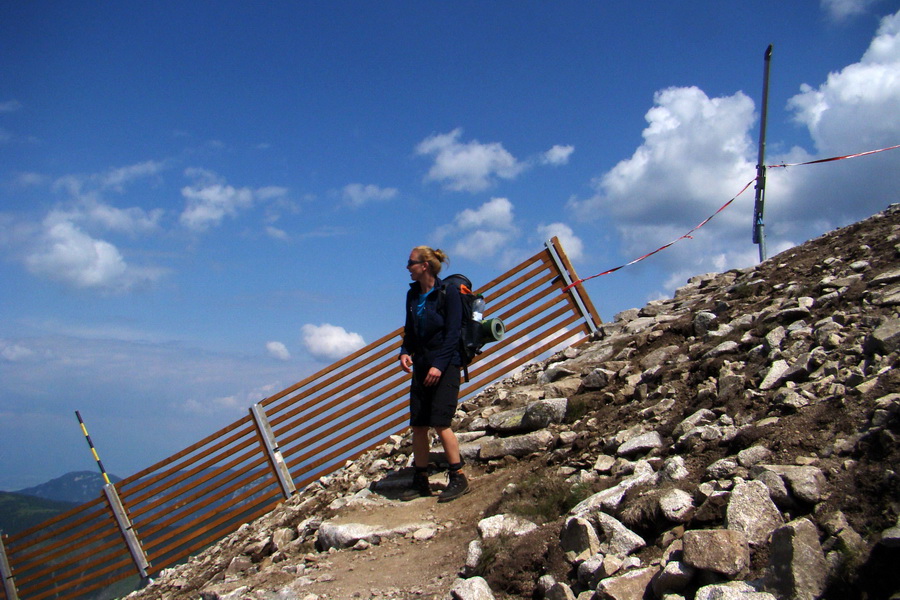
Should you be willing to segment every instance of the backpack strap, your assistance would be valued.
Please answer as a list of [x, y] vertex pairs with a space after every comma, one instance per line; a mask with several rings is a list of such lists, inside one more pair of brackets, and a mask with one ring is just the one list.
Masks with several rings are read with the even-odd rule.
[[[459, 287], [452, 283], [449, 283], [445, 280], [443, 280], [443, 284], [438, 291], [439, 295], [438, 302], [438, 310], [443, 317], [446, 313], [445, 311], [446, 303], [446, 291], [448, 287], [456, 289], [458, 293], [462, 293]], [[464, 380], [467, 384], [470, 380], [468, 370], [468, 366], [465, 362], [465, 347], [463, 337], [461, 332], [458, 342], [458, 350], [461, 362], [463, 363], [462, 370], [464, 376]]]
[[446, 285], [442, 285], [438, 291], [438, 295], [437, 310], [443, 317], [446, 313]]

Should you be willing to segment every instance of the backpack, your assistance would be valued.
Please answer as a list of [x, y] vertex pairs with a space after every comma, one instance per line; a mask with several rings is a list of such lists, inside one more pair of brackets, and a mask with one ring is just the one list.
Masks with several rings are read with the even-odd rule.
[[[472, 291], [471, 281], [465, 276], [461, 274], [454, 274], [443, 279], [445, 286], [455, 289], [460, 293], [462, 304], [462, 321], [459, 345], [459, 349], [465, 380], [469, 381], [468, 367], [477, 355], [482, 353], [484, 345], [490, 342], [503, 340], [505, 329], [503, 322], [499, 318], [489, 319], [483, 319], [485, 304], [483, 296]], [[445, 304], [444, 287], [438, 309], [443, 313]]]

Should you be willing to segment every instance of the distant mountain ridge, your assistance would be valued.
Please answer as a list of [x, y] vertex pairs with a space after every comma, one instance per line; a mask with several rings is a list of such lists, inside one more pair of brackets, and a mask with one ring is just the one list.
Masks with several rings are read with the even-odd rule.
[[[79, 504], [96, 499], [102, 492], [101, 490], [105, 482], [101, 474], [91, 471], [77, 471], [67, 473], [57, 478], [36, 486], [13, 492], [18, 495], [34, 496], [42, 499]], [[114, 475], [110, 475], [110, 481], [115, 483], [122, 479]]]

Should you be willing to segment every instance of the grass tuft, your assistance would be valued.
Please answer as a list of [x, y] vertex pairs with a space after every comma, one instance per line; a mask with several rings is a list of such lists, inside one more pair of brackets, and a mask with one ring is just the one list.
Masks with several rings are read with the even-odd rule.
[[595, 491], [589, 485], [581, 484], [572, 485], [560, 477], [549, 477], [536, 474], [531, 474], [522, 481], [513, 492], [501, 500], [495, 514], [510, 513], [521, 516], [539, 524], [544, 524], [554, 521], [571, 510], [576, 505]]

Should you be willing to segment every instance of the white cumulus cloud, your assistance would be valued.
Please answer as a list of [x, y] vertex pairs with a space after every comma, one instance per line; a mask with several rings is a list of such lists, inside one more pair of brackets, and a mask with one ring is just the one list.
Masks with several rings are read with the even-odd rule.
[[354, 207], [359, 207], [374, 201], [383, 201], [393, 199], [399, 191], [395, 188], [382, 188], [373, 184], [367, 184], [353, 183], [345, 186], [342, 191], [342, 196], [345, 202]]
[[138, 179], [158, 174], [162, 170], [164, 165], [157, 161], [150, 160], [135, 164], [113, 169], [112, 169], [98, 177], [103, 188], [121, 189], [126, 184]]
[[234, 217], [242, 210], [250, 207], [253, 203], [253, 192], [248, 188], [235, 188], [229, 185], [211, 184], [212, 185], [190, 186], [182, 187], [182, 194], [187, 202], [186, 206], [180, 217], [180, 222], [186, 227], [195, 231], [204, 231], [213, 226], [219, 225], [225, 217]]
[[514, 219], [514, 205], [506, 198], [493, 198], [476, 209], [466, 209], [457, 214], [452, 223], [439, 229], [435, 234], [440, 243], [447, 241], [453, 241], [451, 256], [458, 255], [475, 260], [481, 260], [495, 256], [509, 249], [519, 232]]
[[595, 183], [597, 194], [584, 201], [574, 201], [570, 204], [582, 218], [613, 217], [624, 227], [636, 224], [649, 225], [694, 224], [733, 195], [755, 175], [755, 166], [751, 159], [753, 147], [749, 132], [754, 120], [753, 102], [741, 92], [728, 97], [710, 98], [701, 90], [695, 87], [666, 89], [655, 94], [655, 106], [645, 114], [648, 125], [643, 132], [644, 142], [631, 157], [620, 162]]
[[583, 256], [584, 245], [582, 241], [574, 232], [570, 226], [560, 222], [544, 225], [540, 225], [537, 230], [542, 241], [546, 241], [554, 237], [558, 238], [567, 256], [573, 261], [580, 260]]
[[285, 361], [289, 360], [291, 356], [290, 353], [283, 342], [274, 341], [266, 342], [266, 347], [267, 351], [270, 356], [279, 360]]
[[339, 359], [365, 346], [365, 341], [359, 333], [349, 332], [341, 327], [325, 323], [320, 325], [306, 324], [301, 329], [303, 344], [311, 355], [318, 360], [331, 361]]
[[[828, 75], [819, 86], [803, 84], [799, 93], [789, 100], [788, 106], [797, 122], [807, 127], [815, 145], [812, 151], [794, 147], [776, 162], [794, 162], [845, 155], [893, 146], [900, 142], [900, 38], [900, 11], [882, 19], [869, 47], [858, 61]], [[818, 233], [868, 216], [896, 200], [896, 191], [900, 186], [900, 151], [894, 150], [861, 158], [812, 166], [798, 167], [775, 173], [787, 186], [783, 201], [772, 203], [768, 199], [774, 195], [767, 192], [767, 208], [772, 207], [773, 224], [785, 230], [799, 232], [810, 223], [817, 223]]]
[[92, 237], [70, 221], [52, 214], [43, 222], [43, 230], [24, 259], [26, 267], [34, 274], [80, 288], [98, 289], [104, 291], [119, 292], [126, 291], [134, 287], [155, 282], [166, 272], [162, 269], [129, 265], [117, 247], [110, 242]]
[[182, 188], [181, 193], [187, 203], [179, 218], [181, 224], [192, 231], [201, 232], [220, 225], [226, 217], [235, 218], [243, 211], [253, 207], [257, 201], [264, 201], [279, 205], [286, 203], [287, 189], [279, 186], [266, 186], [254, 190], [248, 187], [238, 188], [228, 184], [215, 173], [205, 169], [191, 168], [185, 171], [185, 175], [195, 180], [193, 184]]
[[422, 141], [415, 149], [419, 155], [434, 156], [434, 162], [427, 175], [428, 180], [442, 182], [447, 189], [458, 191], [479, 192], [491, 187], [497, 178], [506, 179], [513, 179], [527, 167], [521, 163], [499, 143], [481, 143], [475, 140], [468, 142], [459, 141], [463, 131], [458, 128], [446, 134], [435, 134]]
[[[127, 185], [144, 178], [159, 174], [163, 168], [163, 164], [156, 161], [147, 161], [140, 163], [111, 169], [103, 173], [88, 175], [67, 175], [57, 178], [51, 187], [56, 191], [62, 191], [70, 197], [71, 202], [52, 211], [56, 216], [50, 218], [63, 218], [69, 221], [108, 231], [138, 235], [157, 230], [164, 212], [161, 208], [147, 209], [135, 206], [124, 208], [113, 205], [105, 197], [109, 192], [122, 193]], [[22, 184], [37, 185], [42, 184], [46, 178], [36, 174], [26, 174], [19, 179]]]
[[835, 21], [842, 21], [854, 16], [859, 15], [864, 13], [879, 0], [821, 0], [821, 5], [828, 15]]
[[829, 74], [825, 82], [816, 88], [807, 84], [801, 85], [801, 93], [791, 98], [788, 107], [794, 111], [795, 119], [808, 128], [819, 152], [848, 152], [848, 144], [852, 144], [852, 150], [868, 150], [882, 144], [896, 144], [900, 138], [900, 77], [900, 12], [883, 19], [875, 36], [859, 62], [847, 66], [838, 72]]
[[282, 186], [265, 186], [255, 190], [254, 195], [256, 199], [267, 201], [284, 201], [284, 200], [288, 194], [288, 189]]
[[513, 214], [513, 204], [506, 198], [493, 198], [476, 209], [465, 209], [455, 217], [455, 224], [461, 229], [485, 228], [500, 229], [512, 229], [514, 219]]
[[282, 229], [271, 226], [266, 226], [265, 231], [268, 236], [274, 239], [285, 241], [289, 239], [288, 233]]
[[[643, 132], [643, 141], [630, 158], [621, 161], [594, 182], [596, 195], [584, 200], [573, 199], [569, 205], [579, 218], [608, 220], [614, 223], [626, 258], [636, 258], [680, 237], [724, 204], [755, 176], [754, 145], [750, 134], [755, 118], [753, 101], [742, 93], [712, 99], [696, 87], [666, 89], [656, 93], [653, 106], [646, 114], [647, 126]], [[746, 212], [723, 211], [715, 220], [716, 235], [710, 235], [711, 224], [695, 233], [694, 240], [674, 246], [653, 259], [670, 270], [685, 269], [694, 274], [736, 265], [750, 241], [750, 218]]]
[[119, 208], [106, 203], [86, 200], [81, 208], [77, 211], [70, 213], [70, 217], [74, 220], [84, 220], [97, 225], [108, 231], [115, 231], [134, 235], [157, 230], [164, 211], [160, 209], [145, 210], [139, 207]]
[[38, 186], [50, 185], [51, 190], [65, 194], [65, 200], [49, 210], [38, 223], [10, 216], [4, 234], [0, 236], [0, 244], [9, 248], [16, 259], [22, 262], [30, 273], [78, 288], [112, 292], [122, 292], [154, 283], [167, 273], [167, 269], [151, 265], [143, 267], [128, 261], [109, 234], [125, 234], [133, 238], [157, 232], [165, 212], [162, 208], [147, 209], [137, 206], [117, 207], [105, 198], [108, 193], [122, 193], [127, 184], [160, 172], [162, 164], [154, 161], [111, 169], [104, 173], [88, 175], [68, 175], [51, 180], [47, 177], [35, 173], [20, 174], [19, 185]]
[[574, 147], [570, 145], [554, 145], [551, 149], [544, 153], [542, 157], [542, 163], [557, 166], [567, 164], [571, 155], [574, 151]]
[[15, 362], [29, 358], [34, 355], [34, 351], [29, 348], [1, 339], [0, 340], [0, 358], [10, 362]]
[[145, 178], [157, 175], [163, 171], [164, 163], [157, 161], [149, 160], [143, 162], [110, 169], [106, 172], [87, 175], [71, 174], [60, 177], [54, 183], [54, 189], [64, 190], [74, 197], [78, 198], [95, 195], [101, 191], [108, 191], [123, 192], [126, 185]]

